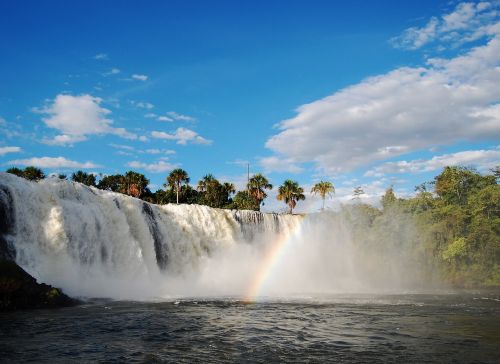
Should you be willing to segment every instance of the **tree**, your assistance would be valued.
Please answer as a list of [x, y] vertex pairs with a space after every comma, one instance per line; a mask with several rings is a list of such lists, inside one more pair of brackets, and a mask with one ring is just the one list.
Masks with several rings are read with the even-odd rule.
[[240, 210], [250, 210], [259, 211], [260, 208], [259, 203], [255, 198], [249, 195], [247, 191], [239, 191], [235, 196], [233, 199], [233, 207]]
[[171, 187], [176, 193], [176, 203], [179, 204], [179, 194], [181, 189], [181, 185], [189, 183], [190, 179], [187, 172], [180, 168], [178, 168], [171, 171], [167, 178], [167, 185]]
[[106, 190], [115, 192], [119, 192], [122, 184], [123, 184], [123, 178], [125, 177], [119, 174], [115, 174], [117, 175], [112, 175], [104, 176], [99, 182], [97, 186], [98, 188], [102, 190]]
[[197, 190], [200, 192], [206, 192], [210, 187], [211, 184], [212, 186], [215, 182], [216, 181], [218, 182], [212, 174], [206, 174], [199, 182], [198, 180]]
[[357, 186], [353, 191], [353, 200], [360, 200], [360, 196], [365, 194], [365, 193], [361, 186]]
[[335, 193], [335, 189], [333, 184], [331, 182], [325, 181], [321, 181], [317, 183], [316, 183], [311, 190], [311, 193], [320, 195], [322, 199], [322, 210], [324, 210], [325, 206], [325, 202], [326, 196], [330, 196]]
[[198, 183], [197, 189], [200, 193], [199, 202], [205, 205], [216, 208], [221, 208], [227, 205], [229, 201], [229, 193], [221, 183], [211, 174], [206, 174]]
[[295, 208], [298, 201], [301, 200], [305, 200], [305, 195], [302, 193], [304, 192], [303, 188], [299, 186], [298, 182], [290, 180], [285, 180], [283, 184], [279, 187], [278, 192], [277, 199], [286, 203], [290, 207], [289, 213], [292, 214], [293, 212], [293, 208]]
[[386, 190], [384, 195], [381, 198], [381, 203], [384, 210], [386, 210], [392, 206], [397, 200], [397, 199], [394, 193], [393, 187], [391, 186]]
[[146, 188], [150, 181], [142, 174], [132, 171], [128, 171], [124, 175], [120, 185], [120, 192], [134, 197], [139, 198], [144, 194]]
[[259, 209], [267, 195], [265, 192], [266, 189], [271, 190], [273, 187], [266, 178], [262, 174], [258, 173], [253, 176], [249, 180], [247, 186], [249, 193], [258, 203]]
[[12, 167], [12, 168], [7, 169], [6, 172], [17, 176], [20, 177], [24, 178], [24, 171], [21, 169], [16, 167]]
[[466, 204], [468, 196], [485, 187], [496, 183], [496, 179], [494, 175], [489, 175], [483, 176], [479, 174], [473, 169], [464, 167], [445, 167], [442, 173], [435, 177], [435, 191], [445, 202], [460, 205]]
[[20, 169], [15, 167], [7, 169], [6, 172], [32, 181], [37, 181], [45, 178], [45, 175], [41, 169], [32, 166], [28, 166], [30, 167], [27, 167], [23, 170]]
[[228, 182], [224, 182], [222, 185], [222, 187], [225, 193], [227, 193], [228, 197], [228, 198], [233, 194], [236, 192], [235, 185], [232, 183]]
[[78, 172], [72, 173], [71, 178], [72, 181], [77, 182], [84, 184], [88, 186], [96, 186], [96, 179], [95, 175], [91, 174], [89, 174], [80, 170]]
[[27, 180], [37, 181], [45, 178], [45, 174], [44, 173], [41, 169], [31, 166], [24, 168], [24, 178], [29, 179]]

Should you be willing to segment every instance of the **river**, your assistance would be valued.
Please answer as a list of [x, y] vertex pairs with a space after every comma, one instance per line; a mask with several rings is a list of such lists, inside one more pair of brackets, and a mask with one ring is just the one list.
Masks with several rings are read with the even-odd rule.
[[0, 314], [0, 357], [3, 362], [34, 362], [61, 363], [84, 362], [119, 363], [125, 362], [146, 363], [246, 362], [253, 363], [287, 362], [400, 363], [500, 363], [500, 293], [485, 293], [414, 295], [342, 295], [265, 300], [255, 303], [246, 303], [233, 299], [187, 299], [162, 302], [96, 301], [66, 309], [25, 311]]

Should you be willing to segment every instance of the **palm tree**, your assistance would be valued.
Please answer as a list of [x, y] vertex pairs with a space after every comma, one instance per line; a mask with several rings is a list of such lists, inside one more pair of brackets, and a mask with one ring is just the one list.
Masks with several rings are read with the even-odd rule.
[[132, 171], [127, 171], [123, 177], [121, 182], [120, 191], [121, 192], [134, 197], [140, 198], [143, 194], [146, 188], [150, 181], [142, 174]]
[[203, 192], [207, 192], [208, 188], [209, 190], [210, 185], [213, 185], [216, 180], [214, 176], [211, 174], [207, 174], [199, 181], [197, 187], [198, 191]]
[[179, 193], [181, 189], [182, 184], [186, 184], [189, 183], [190, 179], [187, 172], [180, 168], [178, 168], [171, 171], [167, 178], [167, 184], [176, 191], [176, 203], [179, 204]]
[[227, 193], [228, 197], [228, 198], [233, 194], [236, 192], [235, 185], [232, 183], [228, 182], [224, 182], [222, 185], [224, 191]]
[[289, 213], [292, 214], [294, 209], [296, 205], [299, 200], [305, 200], [305, 195], [302, 193], [304, 192], [303, 188], [299, 186], [298, 182], [290, 180], [285, 180], [283, 184], [279, 187], [278, 192], [277, 199], [281, 201], [283, 200], [290, 208]]
[[273, 187], [266, 178], [261, 174], [259, 173], [250, 178], [247, 187], [250, 195], [257, 200], [259, 207], [260, 211], [260, 206], [265, 198], [268, 196], [265, 192], [265, 188], [271, 190]]
[[325, 200], [327, 195], [330, 196], [335, 193], [335, 189], [334, 185], [330, 182], [326, 181], [321, 181], [317, 183], [316, 183], [311, 190], [311, 193], [315, 194], [319, 193], [323, 201], [322, 208], [323, 211], [325, 207]]

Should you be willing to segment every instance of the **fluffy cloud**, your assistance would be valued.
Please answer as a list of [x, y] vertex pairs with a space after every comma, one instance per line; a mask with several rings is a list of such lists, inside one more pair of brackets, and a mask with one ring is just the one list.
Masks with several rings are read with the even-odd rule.
[[438, 18], [434, 17], [429, 20], [427, 24], [422, 27], [412, 27], [405, 30], [400, 36], [396, 37], [390, 40], [395, 47], [415, 50], [424, 46], [433, 41], [443, 41], [454, 46], [467, 42], [473, 41], [485, 36], [495, 33], [496, 24], [491, 24], [494, 19], [498, 19], [499, 14], [498, 9], [498, 2], [481, 2], [477, 3], [467, 2], [463, 2], [458, 4], [453, 11]]
[[454, 166], [458, 165], [467, 166], [474, 166], [481, 170], [486, 170], [500, 164], [500, 150], [472, 150], [468, 151], [463, 151], [455, 153], [436, 156], [428, 160], [418, 159], [420, 160], [388, 162], [374, 168], [366, 172], [364, 176], [371, 177], [379, 177], [386, 174], [403, 173], [416, 173], [434, 171], [449, 166]]
[[292, 158], [279, 158], [275, 156], [271, 156], [269, 157], [265, 157], [260, 159], [259, 163], [264, 169], [265, 173], [274, 172], [278, 172], [299, 173], [304, 169], [300, 167], [295, 164]]
[[189, 129], [183, 128], [179, 128], [172, 134], [168, 133], [159, 131], [154, 131], [150, 134], [153, 138], [170, 140], [176, 140], [178, 144], [184, 145], [188, 144], [203, 144], [208, 145], [212, 144], [212, 141], [204, 138], [196, 133], [195, 131]]
[[19, 147], [8, 146], [6, 147], [0, 147], [0, 156], [2, 156], [8, 153], [12, 153], [21, 152], [22, 149]]
[[88, 135], [99, 134], [112, 134], [129, 139], [135, 139], [138, 137], [122, 128], [116, 128], [112, 127], [112, 120], [106, 117], [112, 112], [100, 106], [102, 99], [86, 94], [77, 96], [58, 94], [50, 106], [36, 112], [38, 112], [49, 115], [42, 120], [49, 127], [58, 130], [61, 134], [52, 139], [44, 139], [45, 144], [55, 144], [60, 145], [71, 144], [86, 140]]
[[34, 157], [36, 158], [13, 160], [8, 162], [9, 165], [35, 166], [42, 168], [78, 168], [82, 169], [95, 168], [100, 168], [100, 166], [91, 162], [80, 163], [75, 161], [69, 160], [63, 157], [42, 157], [38, 158]]
[[451, 143], [462, 140], [495, 139], [500, 138], [500, 39], [496, 36], [483, 45], [474, 48], [464, 55], [449, 59], [430, 59], [425, 67], [414, 68], [406, 67], [396, 69], [386, 74], [367, 79], [356, 85], [346, 88], [320, 100], [299, 107], [297, 116], [280, 123], [281, 131], [267, 141], [266, 146], [291, 163], [314, 161], [320, 171], [330, 173], [344, 171], [408, 152]]
[[143, 81], [147, 81], [148, 80], [148, 76], [147, 75], [137, 74], [133, 74], [132, 77], [133, 80]]
[[134, 168], [146, 170], [146, 171], [154, 173], [159, 173], [169, 171], [177, 167], [177, 165], [166, 162], [162, 160], [158, 161], [160, 162], [150, 164], [138, 162], [139, 161], [133, 161], [128, 163], [127, 166]]

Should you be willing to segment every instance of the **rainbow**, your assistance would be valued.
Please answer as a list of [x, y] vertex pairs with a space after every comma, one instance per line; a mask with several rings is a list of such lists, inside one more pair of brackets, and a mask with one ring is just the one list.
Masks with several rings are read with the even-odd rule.
[[260, 295], [263, 288], [274, 270], [279, 264], [280, 259], [284, 256], [287, 249], [291, 244], [292, 238], [298, 234], [302, 225], [302, 221], [301, 221], [288, 231], [281, 233], [278, 237], [270, 246], [265, 254], [263, 259], [255, 276], [248, 288], [247, 292], [244, 296], [243, 301], [248, 303], [255, 302]]

